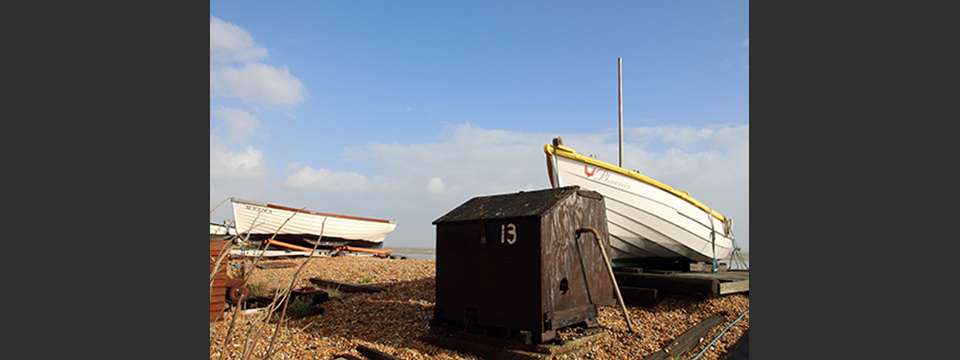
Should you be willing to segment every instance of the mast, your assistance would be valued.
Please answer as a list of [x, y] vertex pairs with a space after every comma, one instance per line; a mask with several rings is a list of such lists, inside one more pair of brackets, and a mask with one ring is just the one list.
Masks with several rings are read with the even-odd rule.
[[619, 114], [619, 138], [618, 142], [619, 146], [619, 161], [618, 166], [622, 168], [623, 166], [623, 120], [622, 97], [622, 58], [618, 58], [618, 92]]

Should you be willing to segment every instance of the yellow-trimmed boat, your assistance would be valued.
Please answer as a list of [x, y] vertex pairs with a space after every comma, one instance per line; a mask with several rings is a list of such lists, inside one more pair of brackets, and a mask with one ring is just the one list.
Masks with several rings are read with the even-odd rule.
[[613, 262], [621, 264], [629, 264], [641, 259], [682, 259], [707, 262], [728, 257], [734, 247], [732, 221], [693, 198], [685, 191], [676, 189], [637, 172], [578, 154], [571, 148], [563, 146], [561, 138], [554, 138], [553, 143], [544, 145], [547, 161], [547, 171], [553, 188], [575, 185], [601, 193], [605, 198], [607, 220]]

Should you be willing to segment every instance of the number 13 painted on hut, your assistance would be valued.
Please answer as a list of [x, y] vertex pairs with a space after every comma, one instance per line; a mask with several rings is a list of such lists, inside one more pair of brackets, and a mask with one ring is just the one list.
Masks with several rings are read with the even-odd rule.
[[505, 225], [501, 225], [501, 243], [504, 243], [505, 241], [511, 245], [516, 242], [516, 228], [513, 222]]

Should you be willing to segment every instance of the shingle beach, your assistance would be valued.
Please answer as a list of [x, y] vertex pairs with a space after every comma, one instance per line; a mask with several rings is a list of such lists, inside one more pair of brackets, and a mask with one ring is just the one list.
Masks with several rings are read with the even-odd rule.
[[[357, 348], [362, 345], [402, 359], [480, 359], [473, 355], [432, 345], [420, 339], [429, 333], [428, 321], [432, 318], [435, 299], [435, 260], [409, 259], [400, 260], [369, 257], [324, 257], [310, 259], [298, 276], [293, 289], [314, 285], [308, 279], [317, 278], [381, 287], [387, 290], [376, 293], [350, 293], [347, 298], [323, 302], [321, 314], [288, 321], [279, 328], [272, 359], [333, 359], [338, 355], [350, 355], [365, 360]], [[693, 358], [724, 329], [749, 309], [749, 297], [743, 293], [697, 299], [666, 298], [654, 307], [626, 305], [639, 336], [630, 333], [618, 305], [601, 307], [598, 323], [613, 335], [595, 340], [591, 349], [580, 354], [582, 359], [641, 359], [658, 351], [684, 332], [714, 314], [726, 311], [723, 322], [716, 326], [684, 358]], [[228, 310], [222, 320], [210, 323], [210, 359], [241, 359], [245, 347], [253, 359], [264, 359], [277, 323], [274, 319], [264, 324], [259, 313], [239, 314], [235, 320]], [[252, 285], [270, 288], [287, 288], [292, 278], [307, 258], [260, 259], [263, 264], [281, 262], [296, 265], [291, 267], [263, 269], [248, 265], [247, 283]], [[698, 359], [717, 359], [731, 347], [749, 327], [749, 312], [733, 324]], [[227, 273], [233, 274], [250, 260], [230, 260]], [[229, 329], [230, 337], [225, 339]]]

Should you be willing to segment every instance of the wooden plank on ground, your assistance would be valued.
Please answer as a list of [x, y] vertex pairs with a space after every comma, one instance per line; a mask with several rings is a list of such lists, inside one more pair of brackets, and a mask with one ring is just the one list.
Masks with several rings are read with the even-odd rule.
[[328, 280], [317, 278], [312, 278], [308, 280], [322, 288], [335, 288], [342, 292], [348, 293], [367, 292], [379, 292], [384, 291], [387, 289], [378, 287], [354, 284], [332, 280]]
[[719, 324], [724, 320], [724, 313], [718, 313], [709, 317], [682, 334], [669, 344], [659, 351], [644, 358], [644, 360], [653, 360], [680, 359], [682, 355], [694, 348], [699, 343], [699, 339], [708, 333], [711, 329]]
[[594, 343], [602, 339], [613, 336], [609, 331], [596, 328], [585, 330], [588, 332], [583, 336], [562, 342], [558, 344], [552, 343], [537, 344], [533, 343], [528, 345], [520, 341], [462, 331], [456, 331], [451, 334], [441, 335], [433, 333], [428, 333], [419, 337], [419, 339], [432, 345], [471, 354], [486, 359], [511, 360], [542, 360], [562, 358], [571, 359], [581, 359], [585, 353], [594, 349]]
[[373, 360], [404, 360], [397, 357], [363, 345], [358, 345], [356, 350], [366, 357]]

